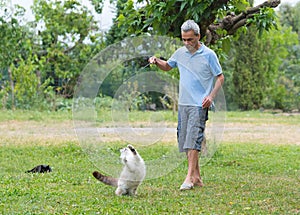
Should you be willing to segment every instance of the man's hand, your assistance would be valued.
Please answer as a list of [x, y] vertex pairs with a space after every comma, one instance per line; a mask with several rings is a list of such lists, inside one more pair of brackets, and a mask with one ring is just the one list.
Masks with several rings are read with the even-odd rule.
[[202, 103], [202, 107], [205, 108], [206, 108], [210, 107], [213, 102], [213, 98], [210, 96], [206, 96], [208, 97], [205, 97]]
[[213, 101], [217, 94], [219, 90], [222, 86], [224, 82], [224, 76], [225, 75], [221, 74], [217, 76], [217, 81], [216, 79], [215, 85], [211, 93], [206, 97], [204, 99], [202, 103], [202, 107], [205, 108], [207, 108], [211, 106], [213, 102]]
[[154, 56], [153, 56], [149, 58], [148, 61], [150, 64], [154, 64], [158, 66], [161, 70], [168, 71], [172, 69], [172, 67], [170, 67], [166, 60], [164, 60], [160, 58], [158, 58]]
[[154, 56], [153, 56], [149, 58], [148, 61], [150, 64], [156, 64], [157, 62], [157, 58]]

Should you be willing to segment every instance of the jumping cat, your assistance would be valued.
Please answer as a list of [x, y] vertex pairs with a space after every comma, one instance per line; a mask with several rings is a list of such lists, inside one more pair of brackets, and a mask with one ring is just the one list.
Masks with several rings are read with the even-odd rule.
[[39, 165], [30, 170], [26, 171], [26, 173], [41, 173], [52, 172], [52, 170], [50, 166], [48, 165]]
[[133, 146], [129, 145], [128, 146], [120, 150], [120, 157], [122, 162], [124, 166], [121, 173], [119, 178], [115, 178], [103, 175], [97, 171], [93, 171], [93, 176], [100, 181], [107, 185], [117, 187], [115, 194], [119, 196], [122, 195], [136, 195], [138, 186], [141, 184], [145, 177], [146, 173], [146, 167], [144, 161], [137, 151]]

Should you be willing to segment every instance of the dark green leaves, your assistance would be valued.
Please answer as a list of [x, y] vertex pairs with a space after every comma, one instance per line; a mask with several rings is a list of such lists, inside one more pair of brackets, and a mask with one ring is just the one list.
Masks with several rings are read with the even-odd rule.
[[248, 23], [251, 24], [255, 24], [259, 32], [260, 37], [265, 30], [268, 31], [274, 28], [277, 29], [276, 16], [276, 15], [273, 9], [264, 7], [266, 8], [261, 8], [259, 13], [253, 15], [253, 18], [248, 19]]

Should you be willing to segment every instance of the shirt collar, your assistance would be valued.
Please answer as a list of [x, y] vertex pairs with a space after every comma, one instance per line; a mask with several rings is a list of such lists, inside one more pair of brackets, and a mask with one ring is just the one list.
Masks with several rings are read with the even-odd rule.
[[[203, 52], [204, 50], [204, 46], [205, 46], [201, 41], [200, 43], [201, 45], [199, 49], [193, 54], [191, 55], [199, 54]], [[184, 48], [186, 49], [185, 52], [190, 54], [190, 53], [186, 47]]]

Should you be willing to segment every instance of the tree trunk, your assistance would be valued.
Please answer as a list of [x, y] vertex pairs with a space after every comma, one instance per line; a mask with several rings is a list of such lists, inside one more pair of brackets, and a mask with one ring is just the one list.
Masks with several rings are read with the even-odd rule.
[[15, 102], [14, 87], [14, 83], [11, 69], [9, 66], [8, 71], [9, 79], [11, 90], [11, 104], [12, 110], [15, 110]]

